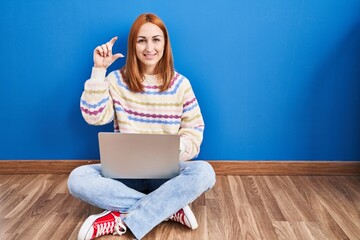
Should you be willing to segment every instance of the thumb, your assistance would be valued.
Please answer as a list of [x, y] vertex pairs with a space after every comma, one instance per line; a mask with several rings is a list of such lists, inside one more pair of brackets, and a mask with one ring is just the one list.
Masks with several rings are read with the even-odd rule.
[[116, 59], [124, 57], [124, 55], [120, 53], [115, 54], [113, 56], [113, 60], [117, 60]]

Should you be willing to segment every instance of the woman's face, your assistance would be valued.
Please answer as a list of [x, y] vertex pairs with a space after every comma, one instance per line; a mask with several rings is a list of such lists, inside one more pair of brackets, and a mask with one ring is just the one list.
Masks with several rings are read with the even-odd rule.
[[154, 74], [155, 67], [162, 57], [163, 55], [165, 43], [164, 35], [162, 31], [159, 27], [152, 23], [147, 22], [140, 27], [138, 35], [136, 41], [136, 54], [142, 65], [142, 69], [144, 70], [144, 74]]

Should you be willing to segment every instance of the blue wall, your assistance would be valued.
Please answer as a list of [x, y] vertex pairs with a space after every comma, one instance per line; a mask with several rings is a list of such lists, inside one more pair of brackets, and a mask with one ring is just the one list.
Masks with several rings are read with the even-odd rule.
[[[201, 106], [206, 124], [205, 136], [200, 159], [277, 160], [359, 160], [360, 154], [360, 0], [337, 1], [319, 0], [292, 1], [278, 0], [239, 1], [235, 0], [182, 1], [152, 0], [125, 1], [71, 0], [20, 0], [16, 1], [1, 1], [0, 42], [1, 49], [0, 68], [2, 76], [0, 81], [1, 117], [0, 159], [98, 159], [97, 131], [112, 131], [112, 125], [97, 127], [87, 125], [82, 118], [79, 109], [79, 99], [85, 81], [90, 75], [93, 48], [116, 35], [120, 37], [114, 50], [126, 54], [127, 33], [134, 19], [142, 12], [154, 12], [162, 18], [169, 29], [174, 53], [176, 69], [191, 80]], [[113, 64], [112, 70], [125, 64], [123, 59]]]

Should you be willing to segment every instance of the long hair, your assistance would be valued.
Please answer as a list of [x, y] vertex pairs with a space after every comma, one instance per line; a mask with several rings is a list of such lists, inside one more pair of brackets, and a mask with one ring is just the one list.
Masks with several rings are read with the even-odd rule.
[[164, 48], [164, 52], [162, 57], [155, 67], [155, 73], [157, 77], [161, 81], [160, 91], [162, 92], [167, 90], [170, 86], [171, 81], [174, 76], [174, 66], [172, 52], [168, 32], [165, 25], [161, 19], [154, 14], [150, 13], [141, 14], [134, 22], [131, 28], [128, 39], [128, 49], [126, 61], [126, 64], [124, 68], [125, 80], [129, 88], [133, 92], [144, 92], [143, 84], [144, 74], [142, 69], [140, 60], [137, 58], [136, 51], [136, 46], [137, 36], [142, 25], [148, 22], [154, 24], [159, 27], [162, 31], [164, 35], [165, 43]]

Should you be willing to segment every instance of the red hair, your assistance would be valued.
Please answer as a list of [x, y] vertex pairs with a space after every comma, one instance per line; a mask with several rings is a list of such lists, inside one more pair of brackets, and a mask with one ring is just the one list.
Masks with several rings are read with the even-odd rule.
[[159, 27], [162, 31], [164, 35], [165, 43], [164, 48], [164, 52], [162, 57], [155, 67], [155, 73], [162, 83], [160, 87], [160, 92], [166, 91], [170, 87], [170, 83], [174, 75], [174, 68], [172, 52], [168, 32], [165, 25], [161, 19], [154, 14], [149, 13], [145, 14], [141, 14], [134, 22], [131, 28], [128, 39], [128, 49], [124, 74], [125, 74], [125, 80], [129, 88], [133, 92], [144, 92], [143, 83], [144, 76], [140, 61], [137, 57], [136, 52], [136, 41], [138, 36], [139, 30], [143, 24], [148, 23], [154, 24]]

